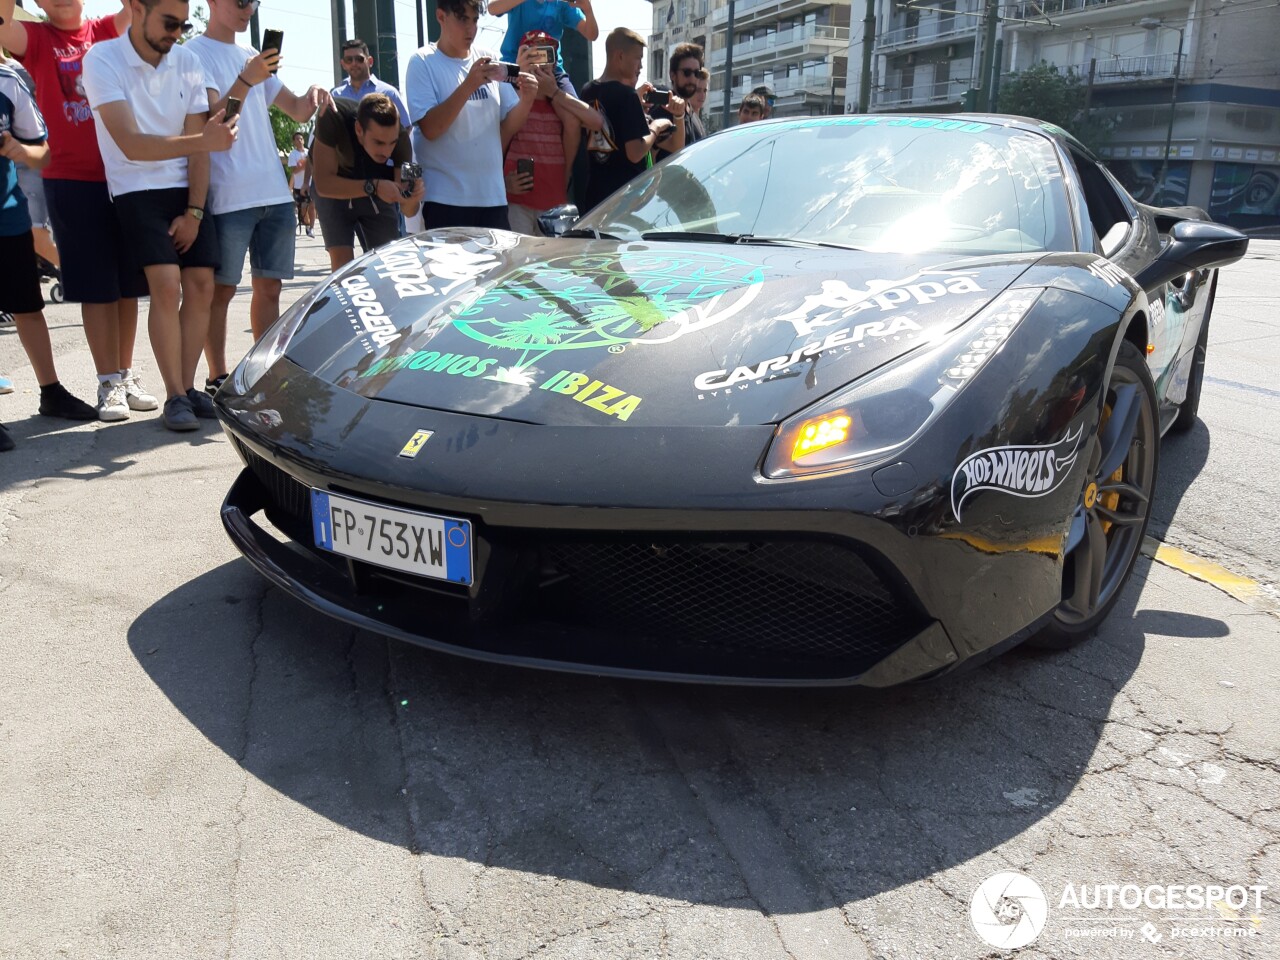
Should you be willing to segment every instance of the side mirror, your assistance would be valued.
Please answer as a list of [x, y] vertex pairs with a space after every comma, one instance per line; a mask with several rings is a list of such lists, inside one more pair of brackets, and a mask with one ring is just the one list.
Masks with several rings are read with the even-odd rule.
[[546, 237], [562, 237], [579, 219], [579, 210], [574, 204], [566, 204], [549, 209], [538, 216], [539, 228]]
[[1137, 282], [1147, 290], [1194, 270], [1223, 267], [1239, 260], [1247, 253], [1249, 239], [1245, 234], [1231, 227], [1207, 221], [1185, 220], [1174, 223], [1169, 234], [1169, 240], [1154, 262], [1136, 275]]

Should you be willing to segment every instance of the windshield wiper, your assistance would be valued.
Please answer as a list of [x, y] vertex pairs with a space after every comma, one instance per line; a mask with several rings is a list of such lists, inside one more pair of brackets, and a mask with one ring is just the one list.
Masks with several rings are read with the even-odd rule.
[[641, 234], [641, 240], [682, 240], [698, 242], [714, 242], [730, 244], [750, 244], [773, 245], [852, 250], [859, 248], [841, 244], [806, 240], [795, 238], [758, 236], [751, 234], [744, 234], [686, 231], [666, 231], [664, 232], [648, 232]]
[[582, 238], [616, 240], [623, 239], [611, 234], [602, 232], [595, 229], [581, 228], [574, 228], [565, 232], [562, 236], [568, 238]]

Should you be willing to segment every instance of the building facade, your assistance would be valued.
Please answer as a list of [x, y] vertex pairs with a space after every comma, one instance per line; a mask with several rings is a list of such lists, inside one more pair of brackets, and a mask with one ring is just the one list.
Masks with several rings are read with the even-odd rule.
[[[993, 83], [997, 91], [1002, 78], [1044, 61], [1076, 77], [1087, 87], [1090, 115], [1111, 132], [1096, 149], [1138, 200], [1161, 205], [1191, 204], [1207, 209], [1215, 219], [1246, 226], [1280, 223], [1280, 14], [1270, 0], [1017, 0], [998, 4], [991, 61], [998, 65]], [[986, 0], [939, 0], [926, 6], [876, 0], [869, 107], [874, 112], [948, 112], [964, 110], [969, 92], [981, 88]], [[855, 22], [848, 59], [860, 65], [864, 40], [863, 22]], [[845, 109], [857, 109], [859, 71], [855, 67]]]
[[710, 129], [718, 129], [722, 121], [725, 92], [728, 83], [731, 124], [736, 122], [736, 108], [742, 97], [761, 85], [768, 86], [776, 96], [774, 116], [812, 115], [843, 111], [846, 83], [850, 0], [733, 0], [732, 78], [728, 78], [730, 0], [653, 0], [653, 30], [650, 40], [650, 76], [656, 81], [667, 81], [667, 56], [679, 42], [698, 42], [705, 50], [712, 81], [704, 114]]

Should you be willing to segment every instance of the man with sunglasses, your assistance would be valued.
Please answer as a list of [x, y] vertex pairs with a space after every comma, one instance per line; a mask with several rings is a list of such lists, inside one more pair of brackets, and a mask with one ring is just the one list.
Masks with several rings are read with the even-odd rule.
[[[669, 59], [669, 71], [670, 87], [679, 97], [687, 102], [694, 96], [697, 90], [697, 76], [703, 65], [704, 53], [702, 46], [692, 43], [681, 43], [675, 47]], [[705, 132], [696, 113], [686, 109], [683, 146], [687, 146], [704, 137]], [[674, 114], [668, 109], [660, 106], [654, 106], [649, 111], [651, 118], [675, 120]], [[655, 160], [660, 161], [675, 152], [658, 145], [654, 152]]]
[[148, 324], [152, 347], [166, 392], [162, 421], [171, 431], [197, 430], [197, 418], [214, 418], [212, 400], [193, 386], [196, 367], [205, 344], [219, 252], [215, 223], [205, 215], [211, 153], [229, 150], [236, 139], [236, 119], [223, 123], [223, 109], [209, 117], [205, 71], [197, 54], [177, 44], [191, 29], [188, 0], [133, 0], [133, 18], [127, 35], [94, 46], [84, 58], [84, 88], [98, 121], [97, 134], [118, 218], [148, 282], [151, 299]]
[[278, 320], [283, 281], [294, 278], [295, 248], [295, 206], [287, 181], [281, 174], [279, 154], [269, 110], [273, 106], [301, 124], [333, 103], [327, 88], [314, 84], [303, 94], [294, 94], [275, 74], [281, 63], [278, 49], [256, 50], [235, 40], [249, 29], [257, 0], [210, 0], [206, 32], [188, 43], [186, 49], [196, 54], [204, 68], [206, 91], [211, 113], [225, 109], [230, 97], [241, 101], [237, 140], [232, 150], [211, 155], [209, 205], [220, 247], [205, 355], [208, 367], [204, 390], [214, 394], [227, 375], [226, 340], [227, 313], [243, 275], [246, 253], [250, 259], [252, 292], [249, 315], [255, 340]]
[[373, 75], [373, 59], [364, 40], [352, 38], [345, 41], [342, 46], [340, 66], [347, 73], [348, 79], [330, 91], [332, 96], [359, 101], [365, 96], [374, 93], [384, 94], [392, 101], [401, 117], [401, 125], [408, 130], [410, 126], [408, 112], [397, 88]]
[[[42, 172], [49, 218], [59, 246], [63, 286], [67, 301], [80, 303], [84, 333], [98, 375], [97, 418], [106, 421], [126, 420], [131, 410], [153, 410], [157, 404], [135, 376], [133, 355], [138, 317], [137, 297], [147, 295], [145, 279], [130, 258], [113, 208], [97, 140], [94, 117], [83, 89], [82, 59], [94, 44], [113, 39], [128, 29], [132, 15], [131, 0], [125, 0], [114, 15], [86, 20], [83, 0], [36, 0], [48, 19], [42, 22], [13, 20], [14, 0], [0, 0], [0, 44], [24, 65], [36, 83], [36, 102], [47, 123], [51, 160]], [[79, 401], [58, 383], [41, 393], [41, 411], [58, 417], [79, 409]]]

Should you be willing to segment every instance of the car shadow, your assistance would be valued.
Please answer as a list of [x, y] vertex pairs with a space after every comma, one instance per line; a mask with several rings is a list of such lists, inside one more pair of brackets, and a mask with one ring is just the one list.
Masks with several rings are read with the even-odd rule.
[[742, 689], [635, 682], [504, 668], [451, 657], [351, 630], [270, 587], [243, 560], [227, 563], [176, 589], [143, 612], [129, 629], [128, 644], [138, 662], [182, 717], [260, 782], [341, 827], [420, 853], [695, 903], [740, 905], [746, 895], [743, 862], [771, 850], [768, 869], [798, 880], [750, 890], [767, 914], [810, 912], [871, 897], [995, 849], [1055, 812], [1093, 764], [1106, 763], [1115, 727], [1107, 724], [1143, 655], [1148, 636], [1223, 636], [1228, 628], [1219, 621], [1136, 606], [1150, 561], [1144, 559], [1098, 639], [1073, 650], [1054, 654], [1018, 651], [934, 683], [888, 689]]

